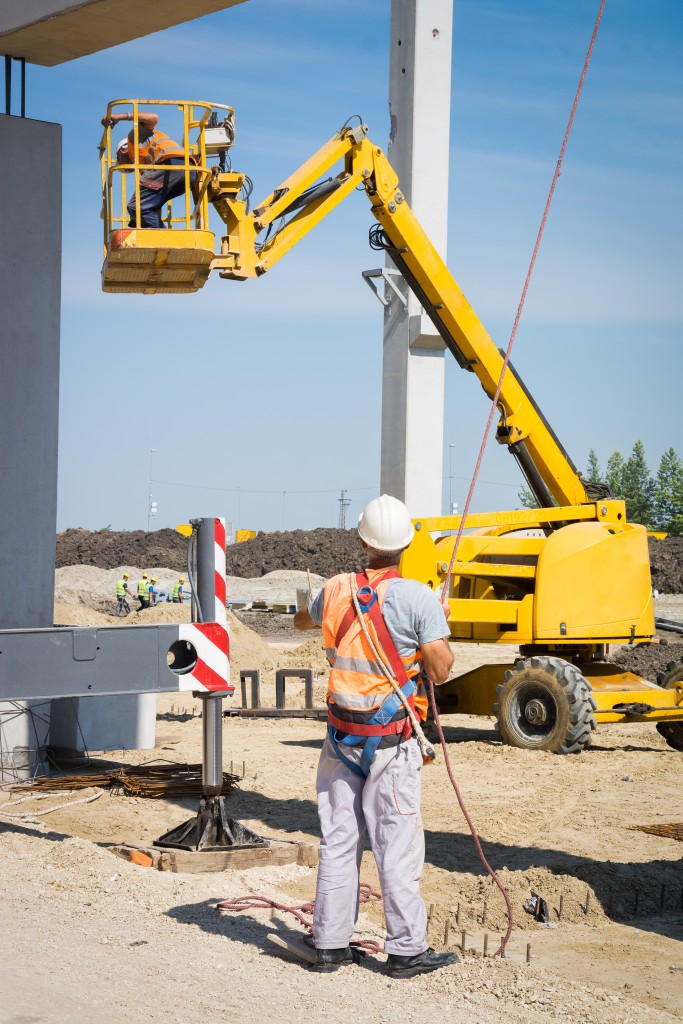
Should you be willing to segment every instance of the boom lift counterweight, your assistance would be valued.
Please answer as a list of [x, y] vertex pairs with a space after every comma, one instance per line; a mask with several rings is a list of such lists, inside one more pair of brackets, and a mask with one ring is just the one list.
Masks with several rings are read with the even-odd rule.
[[[627, 522], [624, 502], [587, 486], [512, 366], [508, 364], [500, 389], [497, 441], [511, 451], [541, 508], [468, 515], [451, 578], [449, 623], [453, 640], [520, 645], [521, 659], [510, 665], [491, 664], [460, 676], [438, 689], [441, 710], [497, 716], [503, 739], [517, 746], [574, 753], [587, 745], [597, 721], [641, 720], [665, 723], [667, 740], [683, 743], [683, 681], [675, 680], [662, 688], [603, 660], [606, 644], [649, 641], [656, 633], [645, 527]], [[459, 365], [475, 375], [491, 400], [499, 383], [504, 357], [486, 331], [403, 197], [396, 173], [363, 124], [346, 125], [254, 209], [250, 210], [246, 175], [205, 165], [207, 154], [201, 138], [207, 119], [192, 121], [199, 133], [196, 150], [203, 158], [193, 193], [197, 231], [206, 229], [206, 219], [197, 218], [201, 203], [209, 202], [226, 226], [218, 253], [203, 268], [200, 286], [213, 268], [227, 281], [261, 277], [353, 191], [364, 189], [378, 224], [371, 229], [371, 245], [385, 250], [423, 306]], [[416, 537], [403, 556], [401, 572], [437, 590], [446, 579], [459, 515], [416, 520]], [[142, 265], [154, 268], [147, 279], [118, 277], [116, 290], [175, 290], [164, 277], [171, 262], [152, 255], [160, 242], [139, 229], [124, 240]], [[102, 141], [105, 235], [104, 285], [118, 243], [111, 214], [112, 178], [119, 168], [111, 163], [108, 128]], [[176, 229], [154, 235], [175, 235]], [[335, 176], [324, 178], [340, 164]]]

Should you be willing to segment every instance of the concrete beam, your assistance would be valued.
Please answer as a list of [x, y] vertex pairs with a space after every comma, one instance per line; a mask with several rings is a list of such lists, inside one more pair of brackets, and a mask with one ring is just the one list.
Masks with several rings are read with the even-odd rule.
[[166, 0], [162, 3], [157, 0], [82, 0], [68, 3], [63, 0], [23, 0], [23, 3], [5, 3], [0, 6], [0, 54], [21, 58], [30, 63], [53, 66], [234, 6], [247, 0]]

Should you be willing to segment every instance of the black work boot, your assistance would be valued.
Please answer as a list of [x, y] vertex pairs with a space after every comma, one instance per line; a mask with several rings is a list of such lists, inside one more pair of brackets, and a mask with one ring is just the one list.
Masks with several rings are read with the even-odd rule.
[[343, 965], [358, 962], [351, 947], [347, 947], [338, 949], [316, 949], [316, 963], [311, 965], [312, 970], [325, 973], [334, 971]]
[[417, 975], [430, 972], [459, 962], [458, 956], [452, 952], [437, 953], [433, 948], [430, 947], [418, 954], [411, 956], [403, 956], [389, 953], [386, 968], [386, 972], [392, 977], [413, 977]]

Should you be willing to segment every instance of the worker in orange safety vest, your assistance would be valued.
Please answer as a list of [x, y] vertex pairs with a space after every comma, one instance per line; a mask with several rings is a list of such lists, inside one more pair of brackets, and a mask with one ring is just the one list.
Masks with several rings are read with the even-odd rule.
[[[185, 171], [174, 171], [170, 169], [173, 165], [183, 165], [197, 162], [191, 154], [186, 154], [183, 148], [157, 128], [158, 116], [150, 112], [138, 111], [138, 141], [137, 162], [141, 165], [140, 172], [140, 222], [138, 226], [135, 189], [126, 207], [130, 217], [129, 228], [164, 228], [160, 212], [167, 201], [183, 194], [185, 190]], [[116, 149], [116, 164], [133, 164], [135, 151], [134, 131], [130, 131], [127, 137], [119, 142]], [[122, 121], [134, 121], [133, 113], [113, 113], [110, 118], [104, 117], [101, 124], [112, 127]], [[189, 184], [194, 184], [197, 172], [191, 171]]]
[[448, 644], [447, 608], [426, 584], [400, 577], [398, 566], [401, 554], [415, 533], [406, 505], [387, 494], [369, 502], [359, 520], [358, 535], [369, 560], [365, 573], [333, 576], [310, 602], [295, 613], [294, 626], [301, 631], [321, 627], [327, 656], [332, 666], [328, 686], [328, 730], [318, 766], [316, 785], [322, 834], [313, 923], [316, 958], [313, 970], [331, 971], [358, 958], [349, 945], [358, 917], [360, 859], [367, 830], [377, 865], [384, 902], [386, 929], [387, 973], [393, 977], [412, 977], [458, 962], [453, 952], [437, 953], [426, 943], [427, 917], [419, 886], [424, 860], [424, 836], [420, 814], [422, 753], [411, 718], [426, 720], [427, 700], [422, 674], [438, 685], [447, 679], [454, 658]]

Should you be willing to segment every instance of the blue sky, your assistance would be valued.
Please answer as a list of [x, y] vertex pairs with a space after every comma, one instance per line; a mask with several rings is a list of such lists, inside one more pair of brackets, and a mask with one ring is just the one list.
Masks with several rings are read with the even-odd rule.
[[[64, 250], [58, 527], [145, 529], [151, 448], [155, 527], [171, 526], [197, 515], [223, 515], [236, 526], [265, 530], [337, 525], [341, 488], [350, 496], [349, 524], [379, 488], [382, 310], [361, 279], [361, 271], [379, 264], [366, 239], [371, 220], [365, 196], [354, 194], [263, 279], [240, 284], [213, 279], [197, 295], [157, 297], [103, 295], [100, 290], [101, 239], [99, 167], [96, 148], [107, 101], [125, 96], [202, 99], [234, 105], [238, 121], [232, 164], [254, 179], [256, 199], [264, 197], [355, 113], [363, 115], [374, 141], [387, 147], [389, 1], [253, 0], [225, 12], [55, 68], [27, 67], [27, 116], [64, 124]], [[667, 447], [678, 449], [683, 338], [681, 310], [683, 7], [678, 0], [608, 0], [513, 353], [513, 363], [579, 468], [593, 446], [602, 465], [616, 448], [626, 456], [641, 438], [653, 473]], [[589, 0], [455, 0], [449, 210], [449, 267], [498, 345], [506, 345], [599, 3]], [[489, 410], [481, 389], [447, 356], [443, 508], [451, 495], [462, 507]], [[472, 510], [515, 508], [520, 481], [513, 459], [491, 443], [480, 476]]]

